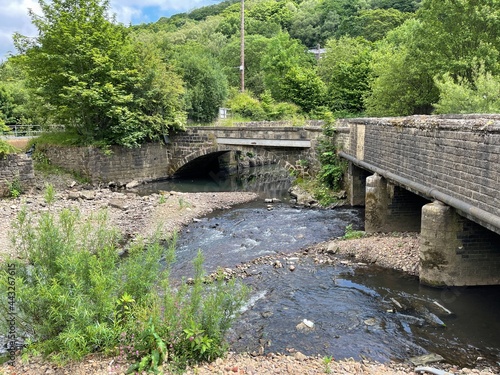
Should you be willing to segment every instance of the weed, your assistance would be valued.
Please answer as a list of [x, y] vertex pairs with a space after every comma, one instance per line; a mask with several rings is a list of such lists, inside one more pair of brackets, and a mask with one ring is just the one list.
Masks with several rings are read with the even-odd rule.
[[52, 184], [46, 184], [45, 186], [44, 199], [47, 204], [50, 205], [55, 202], [55, 190]]
[[[15, 265], [16, 273], [14, 279], [5, 271], [0, 273], [0, 322], [2, 330], [8, 327], [8, 287], [14, 281], [16, 288], [16, 303], [18, 329], [31, 337], [26, 353], [40, 354], [59, 364], [71, 359], [79, 359], [92, 352], [116, 353], [116, 348], [120, 348], [120, 355], [134, 363], [133, 371], [159, 372], [165, 361], [175, 368], [184, 368], [189, 364], [199, 361], [212, 360], [223, 354], [227, 348], [223, 338], [247, 296], [247, 289], [233, 280], [226, 282], [221, 273], [213, 283], [206, 283], [203, 267], [203, 256], [200, 251], [194, 262], [195, 276], [192, 285], [185, 283], [173, 286], [170, 277], [170, 268], [175, 259], [176, 233], [165, 244], [160, 242], [162, 235], [158, 233], [148, 241], [136, 240], [128, 249], [127, 257], [119, 257], [120, 235], [108, 225], [106, 210], [84, 220], [77, 210], [64, 210], [57, 214], [49, 210], [34, 218], [24, 205], [13, 225], [12, 241], [20, 256], [5, 261]], [[53, 188], [47, 184], [45, 195], [46, 202], [54, 202]]]
[[179, 205], [179, 209], [181, 210], [185, 208], [189, 208], [192, 207], [191, 203], [188, 202], [182, 198], [179, 198], [178, 201]]
[[353, 230], [352, 225], [353, 224], [350, 224], [346, 226], [346, 227], [344, 236], [342, 238], [347, 240], [352, 239], [358, 239], [364, 237], [365, 232], [361, 231]]
[[159, 200], [159, 204], [165, 204], [166, 202], [166, 198], [164, 194], [160, 194]]
[[18, 177], [15, 177], [11, 182], [7, 182], [7, 187], [9, 191], [10, 197], [14, 198], [14, 199], [19, 197], [23, 192], [22, 184], [21, 183]]
[[333, 358], [333, 356], [325, 356], [323, 359], [323, 363], [325, 367], [324, 369], [325, 373], [330, 374], [331, 372], [330, 363], [332, 362]]

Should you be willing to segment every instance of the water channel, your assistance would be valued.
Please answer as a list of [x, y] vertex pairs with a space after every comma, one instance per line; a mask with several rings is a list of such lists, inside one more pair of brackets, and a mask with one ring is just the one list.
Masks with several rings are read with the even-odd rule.
[[[290, 259], [290, 254], [312, 244], [343, 235], [347, 225], [352, 224], [355, 229], [363, 229], [363, 210], [358, 208], [340, 208], [329, 210], [319, 210], [292, 207], [286, 200], [290, 182], [286, 174], [269, 168], [249, 171], [243, 176], [224, 179], [219, 177], [198, 181], [173, 180], [148, 186], [149, 190], [208, 191], [251, 190], [259, 192], [260, 197], [258, 201], [208, 216], [188, 226], [180, 235], [175, 272], [178, 276], [190, 276], [191, 262], [199, 248], [204, 252], [206, 269], [209, 273], [219, 267], [232, 267], [264, 255], [277, 256], [283, 264], [292, 261], [297, 265], [293, 273], [286, 267], [277, 269], [267, 264], [253, 265], [250, 270], [251, 276], [244, 281], [252, 287], [252, 299], [228, 336], [232, 350], [250, 352], [276, 352], [285, 353], [296, 350], [308, 355], [332, 356], [337, 359], [352, 357], [356, 359], [367, 358], [379, 361], [402, 360], [429, 353], [436, 353], [444, 357], [447, 362], [463, 366], [474, 366], [478, 360], [493, 366], [500, 366], [500, 287], [473, 287], [438, 289], [421, 286], [416, 278], [402, 273], [373, 266], [345, 264], [318, 265], [307, 259]], [[284, 203], [275, 204], [270, 211], [263, 199], [279, 197]], [[314, 324], [313, 329], [299, 330], [295, 327], [305, 320]], [[450, 310], [451, 314], [446, 313], [438, 304]]]

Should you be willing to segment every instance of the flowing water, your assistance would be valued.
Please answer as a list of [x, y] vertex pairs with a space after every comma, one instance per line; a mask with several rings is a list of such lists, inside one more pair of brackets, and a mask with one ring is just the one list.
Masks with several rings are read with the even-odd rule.
[[[500, 365], [500, 287], [477, 287], [438, 289], [421, 286], [416, 278], [402, 273], [373, 266], [355, 266], [339, 263], [335, 265], [317, 265], [306, 259], [290, 259], [289, 254], [312, 244], [343, 235], [347, 225], [352, 224], [354, 229], [363, 229], [363, 210], [355, 208], [340, 208], [332, 210], [318, 210], [294, 208], [286, 203], [274, 205], [270, 211], [262, 198], [286, 195], [286, 179], [274, 178], [279, 187], [272, 186], [267, 172], [255, 172], [267, 177], [262, 185], [250, 174], [239, 180], [203, 181], [199, 186], [190, 182], [188, 191], [241, 190], [256, 190], [262, 192], [260, 201], [208, 216], [186, 228], [180, 235], [174, 275], [190, 277], [191, 262], [199, 248], [204, 252], [206, 269], [209, 273], [219, 267], [233, 267], [242, 262], [247, 262], [263, 255], [275, 255], [284, 263], [293, 262], [296, 266], [295, 272], [290, 272], [287, 266], [277, 269], [267, 264], [253, 265], [250, 269], [251, 276], [244, 281], [252, 287], [252, 295], [249, 303], [228, 336], [232, 350], [251, 352], [282, 352], [297, 350], [309, 355], [331, 355], [338, 359], [352, 357], [358, 359], [365, 357], [380, 361], [394, 360], [406, 360], [410, 357], [430, 353], [440, 354], [450, 363], [465, 366], [473, 366], [479, 356], [489, 365]], [[174, 182], [174, 186], [160, 184], [160, 190], [179, 190], [180, 182]], [[300, 329], [296, 327], [305, 320], [312, 328]], [[441, 306], [452, 312], [447, 313]]]

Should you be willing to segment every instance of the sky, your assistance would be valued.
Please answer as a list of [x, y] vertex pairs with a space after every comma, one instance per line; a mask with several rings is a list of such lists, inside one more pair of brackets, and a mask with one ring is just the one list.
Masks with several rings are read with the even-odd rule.
[[[118, 21], [125, 24], [137, 24], [155, 22], [162, 17], [168, 17], [177, 13], [187, 12], [196, 8], [216, 4], [223, 0], [110, 0], [111, 8], [111, 12], [115, 14]], [[28, 14], [28, 9], [32, 9], [37, 14], [41, 14], [38, 0], [0, 0], [0, 62], [5, 61], [9, 54], [15, 54], [16, 50], [13, 44], [12, 35], [16, 32], [26, 36], [37, 36], [37, 29], [31, 24], [31, 20]]]

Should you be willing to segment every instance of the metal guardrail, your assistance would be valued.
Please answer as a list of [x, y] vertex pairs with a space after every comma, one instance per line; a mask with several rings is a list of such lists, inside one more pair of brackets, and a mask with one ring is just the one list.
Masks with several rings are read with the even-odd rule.
[[39, 125], [6, 125], [10, 128], [10, 132], [3, 134], [3, 137], [7, 138], [16, 137], [34, 137], [40, 135], [43, 131], [51, 130], [64, 129], [64, 126], [60, 125], [47, 125], [43, 126]]

